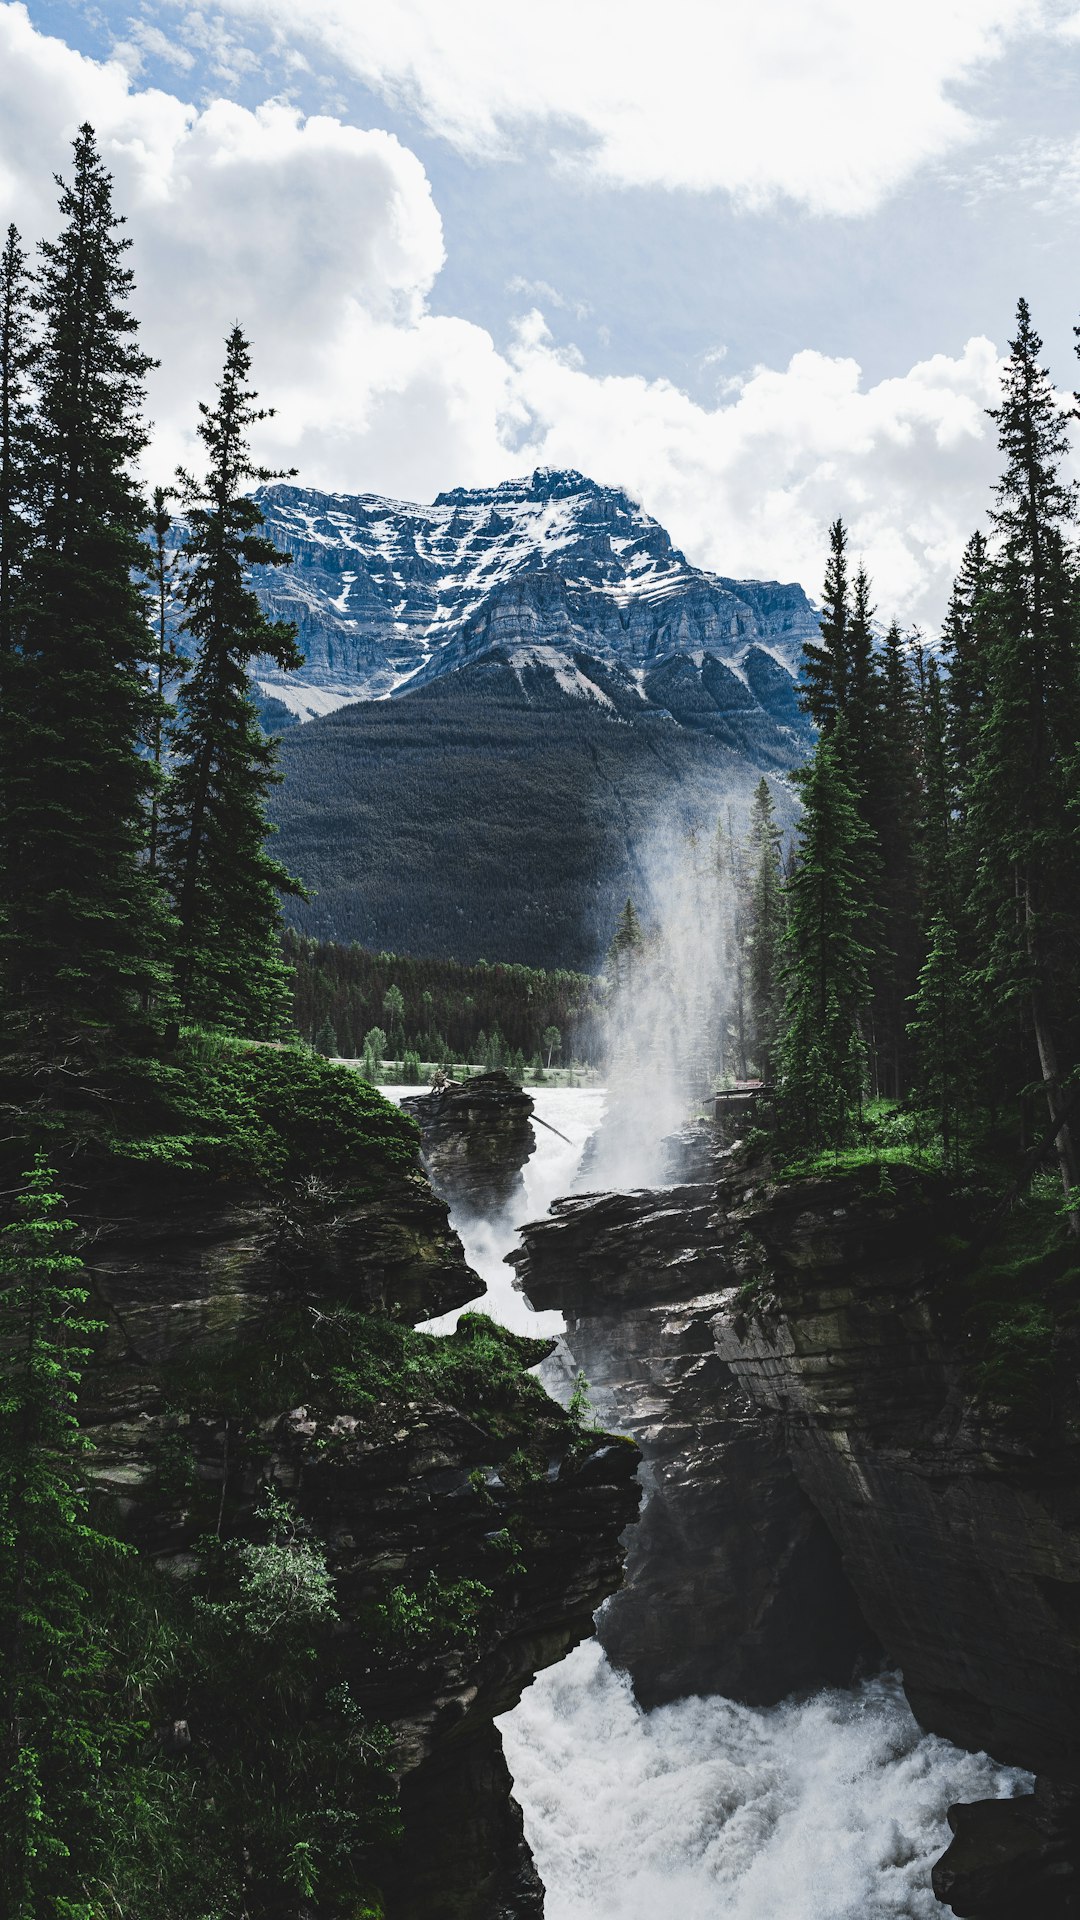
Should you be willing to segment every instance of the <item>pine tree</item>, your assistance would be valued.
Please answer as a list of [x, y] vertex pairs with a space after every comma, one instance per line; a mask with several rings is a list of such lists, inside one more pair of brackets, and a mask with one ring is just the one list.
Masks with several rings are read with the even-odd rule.
[[890, 743], [882, 741], [882, 688], [876, 663], [872, 623], [874, 611], [870, 601], [870, 580], [861, 564], [856, 573], [854, 599], [846, 635], [846, 668], [843, 698], [839, 708], [846, 722], [850, 769], [865, 817], [869, 821], [873, 814], [883, 746], [888, 750]]
[[929, 927], [927, 956], [919, 974], [910, 1031], [917, 1045], [920, 1090], [935, 1111], [941, 1141], [943, 1166], [955, 1173], [960, 1170], [961, 1122], [969, 1103], [972, 1043], [972, 1014], [956, 929], [945, 914], [938, 912]]
[[333, 1023], [328, 1016], [321, 1024], [315, 1036], [314, 1043], [315, 1049], [326, 1057], [337, 1057], [339, 1052], [338, 1039]]
[[878, 707], [873, 784], [865, 810], [875, 835], [877, 858], [867, 872], [878, 898], [874, 930], [877, 936], [872, 978], [874, 994], [875, 1084], [890, 1097], [901, 1098], [909, 1080], [908, 1007], [923, 955], [919, 852], [920, 806], [918, 735], [914, 688], [905, 646], [895, 621], [885, 637], [878, 681]]
[[842, 739], [822, 736], [808, 767], [798, 776], [805, 810], [800, 824], [798, 860], [787, 886], [788, 920], [785, 942], [786, 991], [780, 1052], [782, 1074], [779, 1103], [782, 1128], [791, 1142], [809, 1150], [840, 1147], [850, 1138], [861, 1102], [867, 1062], [863, 1023], [870, 996], [869, 951], [862, 937], [868, 915], [864, 871], [868, 831], [860, 816], [855, 791], [846, 774]]
[[762, 1080], [771, 1080], [776, 1068], [776, 1051], [783, 996], [781, 982], [782, 948], [785, 918], [780, 832], [768, 783], [763, 777], [757, 785], [752, 805], [749, 836], [750, 894], [748, 942], [749, 976], [750, 1052]]
[[286, 1009], [288, 973], [280, 949], [280, 895], [303, 893], [302, 887], [267, 851], [266, 798], [277, 779], [275, 746], [262, 735], [249, 689], [247, 667], [258, 656], [268, 656], [284, 671], [302, 664], [292, 624], [268, 620], [245, 578], [248, 567], [285, 565], [290, 558], [261, 533], [263, 517], [257, 503], [241, 491], [248, 482], [279, 477], [251, 462], [247, 429], [267, 416], [249, 385], [250, 349], [238, 326], [229, 335], [216, 407], [201, 405], [198, 431], [208, 457], [208, 472], [202, 481], [180, 472], [181, 498], [189, 529], [184, 545], [183, 630], [195, 641], [195, 656], [181, 693], [174, 754], [162, 815], [162, 862], [172, 887], [179, 921], [177, 987], [181, 1018], [218, 1025], [259, 1038], [280, 1032]]
[[95, 1728], [94, 1657], [87, 1643], [85, 1576], [115, 1545], [88, 1524], [85, 1484], [85, 1450], [75, 1411], [78, 1387], [97, 1324], [86, 1317], [88, 1294], [81, 1260], [66, 1247], [73, 1228], [56, 1188], [56, 1176], [40, 1156], [16, 1200], [14, 1221], [0, 1233], [0, 1613], [0, 1883], [3, 1913], [12, 1920], [36, 1920], [44, 1913], [90, 1914], [89, 1906], [66, 1904], [60, 1891], [70, 1881], [65, 1865], [70, 1841], [93, 1807], [101, 1727]]
[[994, 577], [985, 537], [976, 531], [966, 545], [942, 629], [942, 653], [948, 670], [948, 748], [954, 811], [962, 823], [966, 792], [976, 757], [980, 725], [985, 717], [988, 659], [992, 638], [989, 628], [989, 595]]
[[[967, 792], [968, 835], [977, 855], [971, 902], [987, 990], [1023, 1010], [1052, 1122], [1061, 1120], [1056, 1145], [1066, 1194], [1080, 1187], [1073, 1128], [1064, 1119], [1064, 1083], [1077, 1060], [1080, 933], [1080, 850], [1071, 811], [1077, 738], [1080, 734], [1080, 657], [1077, 644], [1076, 585], [1064, 535], [1075, 514], [1076, 490], [1060, 474], [1068, 449], [1067, 431], [1049, 376], [1040, 363], [1042, 344], [1021, 299], [996, 420], [1005, 465], [992, 518], [1002, 541], [987, 609], [989, 629], [985, 706], [975, 764]], [[1072, 1211], [1069, 1225], [1080, 1235], [1080, 1211]]]
[[849, 672], [849, 635], [850, 611], [847, 566], [847, 536], [842, 520], [838, 518], [829, 528], [830, 551], [826, 569], [820, 625], [821, 642], [806, 642], [803, 647], [802, 702], [818, 727], [827, 733], [847, 707]]
[[29, 498], [32, 418], [29, 379], [33, 357], [30, 302], [30, 276], [17, 229], [10, 224], [0, 261], [0, 663], [10, 658], [15, 643], [14, 602], [32, 531]]
[[632, 898], [628, 897], [609, 946], [607, 960], [615, 988], [632, 986], [636, 967], [640, 960], [644, 947], [644, 934]]
[[174, 491], [159, 486], [153, 489], [151, 527], [154, 541], [151, 571], [156, 601], [156, 656], [154, 666], [154, 703], [151, 740], [151, 756], [154, 772], [148, 842], [148, 866], [153, 871], [157, 865], [159, 827], [161, 774], [166, 723], [174, 716], [166, 696], [167, 682], [182, 668], [182, 658], [171, 643], [168, 631], [167, 612], [172, 572], [167, 543], [173, 522], [166, 503]]
[[22, 1058], [36, 1059], [35, 1092], [60, 1101], [59, 1075], [67, 1107], [101, 1103], [104, 1083], [126, 1048], [137, 1053], [146, 1041], [144, 1012], [164, 985], [164, 904], [143, 859], [148, 770], [140, 749], [149, 734], [148, 625], [137, 577], [145, 557], [141, 538], [146, 516], [132, 467], [146, 440], [141, 414], [144, 378], [152, 363], [135, 342], [136, 323], [128, 309], [132, 280], [108, 174], [100, 162], [91, 127], [83, 126], [75, 143], [73, 183], [61, 186], [62, 231], [45, 245], [33, 304], [43, 319], [36, 363], [38, 402], [29, 484], [34, 503], [35, 535], [11, 598], [21, 657], [5, 723], [17, 732], [19, 750], [5, 769], [8, 916], [1, 949], [7, 997], [19, 1017], [14, 1037]]

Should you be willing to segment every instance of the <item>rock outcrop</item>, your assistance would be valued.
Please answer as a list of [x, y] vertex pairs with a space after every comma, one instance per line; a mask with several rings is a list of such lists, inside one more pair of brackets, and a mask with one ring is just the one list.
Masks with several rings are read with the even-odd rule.
[[585, 1370], [598, 1418], [635, 1438], [642, 1450], [646, 1499], [641, 1521], [628, 1539], [627, 1581], [599, 1618], [598, 1634], [615, 1664], [629, 1671], [642, 1704], [652, 1705], [692, 1693], [718, 1692], [755, 1704], [770, 1703], [801, 1687], [845, 1682], [874, 1650], [827, 1530], [795, 1478], [779, 1418], [759, 1410], [715, 1352], [711, 1324], [739, 1268], [739, 1249], [714, 1185], [688, 1185], [655, 1192], [585, 1196], [556, 1202], [550, 1220], [524, 1228], [524, 1251], [514, 1258], [521, 1284], [534, 1308], [560, 1310], [567, 1319], [566, 1341], [575, 1365]]
[[1061, 1342], [1043, 1415], [1020, 1425], [975, 1398], [956, 1305], [954, 1240], [970, 1226], [964, 1209], [939, 1179], [900, 1167], [771, 1189], [731, 1211], [758, 1276], [749, 1299], [730, 1292], [714, 1322], [716, 1351], [757, 1406], [780, 1417], [798, 1478], [828, 1525], [868, 1620], [902, 1671], [912, 1708], [924, 1727], [1040, 1775], [1038, 1799], [988, 1811], [956, 1810], [957, 1841], [937, 1870], [936, 1887], [960, 1914], [1017, 1914], [1072, 1912], [1080, 1890], [1080, 1528], [1080, 1413], [1075, 1346]]
[[[335, 1643], [353, 1701], [369, 1723], [389, 1728], [405, 1833], [378, 1871], [390, 1920], [538, 1920], [544, 1907], [493, 1719], [513, 1706], [536, 1672], [591, 1632], [593, 1611], [621, 1579], [621, 1535], [638, 1507], [637, 1451], [624, 1440], [584, 1434], [529, 1375], [552, 1343], [520, 1339], [472, 1316], [445, 1342], [432, 1342], [382, 1391], [349, 1388], [349, 1372], [413, 1336], [408, 1324], [474, 1297], [478, 1289], [440, 1201], [419, 1171], [387, 1165], [345, 1193], [317, 1180], [276, 1191], [179, 1183], [170, 1193], [150, 1178], [103, 1196], [87, 1250], [108, 1339], [85, 1379], [84, 1416], [93, 1445], [93, 1477], [123, 1533], [159, 1568], [189, 1578], [208, 1532], [243, 1541], [264, 1488], [275, 1487], [327, 1560], [338, 1616]], [[478, 1593], [477, 1614], [426, 1638], [372, 1642], [372, 1623], [391, 1588], [409, 1595]], [[424, 1353], [439, 1346], [452, 1368], [424, 1380]], [[212, 1753], [214, 1730], [185, 1724], [185, 1739]], [[364, 1349], [366, 1325], [388, 1328]]]
[[436, 1191], [463, 1217], [496, 1217], [524, 1200], [522, 1169], [534, 1150], [535, 1140], [532, 1124], [533, 1100], [506, 1072], [495, 1070], [402, 1101], [402, 1107], [419, 1123], [425, 1168]]
[[558, 1204], [550, 1221], [527, 1229], [518, 1271], [533, 1304], [565, 1311], [571, 1354], [601, 1390], [605, 1415], [641, 1441], [648, 1502], [629, 1548], [629, 1581], [601, 1615], [601, 1637], [649, 1702], [708, 1686], [754, 1701], [832, 1676], [875, 1641], [900, 1668], [914, 1712], [926, 1728], [1038, 1775], [1033, 1797], [953, 1809], [954, 1842], [935, 1870], [935, 1890], [961, 1916], [1074, 1915], [1080, 1908], [1080, 1421], [1075, 1336], [1059, 1334], [1043, 1411], [1024, 1421], [976, 1394], [958, 1250], [971, 1235], [970, 1207], [939, 1178], [907, 1168], [872, 1168], [830, 1178], [758, 1185], [744, 1173], [655, 1194], [587, 1196]]

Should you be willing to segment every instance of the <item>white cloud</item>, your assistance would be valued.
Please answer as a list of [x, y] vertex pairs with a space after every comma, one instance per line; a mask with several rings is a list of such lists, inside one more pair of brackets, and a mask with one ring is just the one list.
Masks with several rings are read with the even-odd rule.
[[316, 44], [370, 86], [421, 116], [428, 127], [471, 156], [512, 152], [522, 133], [541, 124], [554, 152], [601, 182], [625, 186], [728, 190], [739, 204], [754, 209], [783, 196], [821, 214], [860, 215], [873, 209], [927, 160], [949, 153], [977, 130], [951, 91], [1000, 54], [1009, 36], [1042, 20], [1040, 0], [906, 0], [904, 7], [857, 0], [755, 0], [669, 0], [659, 13], [652, 0], [453, 0], [378, 0], [221, 0], [232, 19], [274, 28], [283, 39]]
[[997, 396], [998, 360], [990, 341], [974, 339], [955, 357], [940, 355], [864, 390], [856, 362], [805, 350], [783, 368], [727, 380], [716, 405], [701, 405], [666, 380], [595, 375], [578, 349], [556, 347], [539, 310], [525, 314], [506, 353], [481, 326], [430, 311], [427, 298], [444, 256], [440, 221], [420, 162], [394, 138], [270, 102], [254, 113], [225, 100], [199, 110], [161, 91], [133, 90], [121, 65], [95, 63], [33, 30], [21, 5], [0, 5], [0, 219], [15, 218], [30, 236], [54, 220], [51, 172], [66, 165], [66, 144], [83, 117], [96, 123], [130, 227], [146, 345], [164, 361], [152, 387], [154, 478], [192, 456], [190, 436], [197, 400], [210, 394], [226, 329], [238, 318], [253, 339], [256, 384], [279, 413], [260, 430], [259, 457], [298, 468], [306, 483], [425, 499], [450, 484], [488, 484], [539, 464], [571, 465], [636, 494], [695, 562], [729, 573], [819, 582], [827, 521], [842, 512], [874, 576], [882, 613], [932, 619], [939, 614], [963, 541], [984, 512], [995, 464], [992, 426], [983, 411]]

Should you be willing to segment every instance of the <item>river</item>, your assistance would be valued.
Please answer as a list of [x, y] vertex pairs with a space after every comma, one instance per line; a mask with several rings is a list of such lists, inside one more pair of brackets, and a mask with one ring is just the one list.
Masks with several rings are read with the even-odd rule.
[[[952, 1802], [1030, 1791], [1030, 1777], [921, 1731], [909, 1711], [897, 1675], [881, 1675], [853, 1689], [825, 1691], [763, 1711], [717, 1697], [693, 1697], [646, 1713], [636, 1704], [627, 1677], [614, 1671], [595, 1639], [537, 1678], [514, 1711], [499, 1722], [530, 1846], [547, 1891], [546, 1920], [944, 1920], [930, 1886], [930, 1867], [949, 1842], [946, 1809]], [[521, 1332], [558, 1333], [561, 1316], [530, 1311], [502, 1258], [516, 1242], [518, 1225], [545, 1215], [554, 1199], [572, 1188], [584, 1146], [603, 1116], [603, 1092], [542, 1088], [532, 1091], [537, 1115], [568, 1136], [569, 1145], [542, 1126], [525, 1173], [526, 1200], [520, 1222], [454, 1222], [487, 1292], [471, 1305]], [[455, 1314], [429, 1325], [436, 1332], [453, 1326]], [[384, 1089], [395, 1100], [412, 1089]]]

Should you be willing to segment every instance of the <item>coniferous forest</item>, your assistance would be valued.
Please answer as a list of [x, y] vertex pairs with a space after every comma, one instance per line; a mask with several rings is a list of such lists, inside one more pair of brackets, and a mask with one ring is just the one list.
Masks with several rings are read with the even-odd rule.
[[[194, 422], [201, 464], [147, 495], [137, 473], [149, 443], [144, 391], [153, 363], [133, 317], [131, 250], [92, 128], [82, 127], [60, 188], [60, 231], [35, 250], [11, 227], [0, 260], [0, 1103], [3, 1107], [0, 1268], [0, 1910], [12, 1920], [314, 1920], [391, 1916], [401, 1830], [384, 1675], [403, 1693], [436, 1670], [447, 1717], [465, 1710], [465, 1656], [514, 1625], [531, 1568], [559, 1527], [545, 1516], [550, 1482], [566, 1488], [597, 1444], [578, 1393], [566, 1412], [536, 1382], [547, 1345], [468, 1314], [450, 1337], [414, 1332], [416, 1323], [468, 1298], [458, 1249], [420, 1174], [416, 1125], [328, 1055], [472, 1060], [522, 1071], [602, 1056], [605, 995], [634, 992], [634, 957], [648, 938], [630, 901], [615, 931], [606, 976], [378, 955], [284, 933], [279, 902], [306, 889], [273, 855], [265, 809], [279, 772], [249, 693], [252, 661], [299, 665], [296, 631], [264, 613], [250, 575], [290, 560], [266, 538], [253, 487], [272, 476], [251, 448], [263, 418], [245, 332], [228, 333], [220, 381]], [[1001, 479], [965, 551], [939, 646], [885, 625], [841, 519], [830, 528], [819, 640], [806, 647], [802, 688], [816, 743], [795, 777], [802, 814], [788, 846], [763, 778], [745, 832], [721, 844], [734, 889], [734, 944], [716, 963], [735, 966], [738, 1032], [725, 1057], [729, 1077], [765, 1081], [774, 1104], [742, 1149], [762, 1182], [868, 1166], [911, 1165], [974, 1197], [982, 1228], [1006, 1246], [970, 1326], [1005, 1401], [1044, 1382], [1070, 1314], [1080, 1223], [1080, 598], [1076, 488], [1066, 476], [1071, 428], [1022, 300], [996, 418]], [[469, 1536], [451, 1526], [422, 1578], [391, 1549], [353, 1580], [354, 1535], [326, 1520], [325, 1478], [359, 1434], [393, 1473], [444, 1472], [479, 1515]], [[238, 1220], [259, 1276], [246, 1295], [216, 1251]], [[183, 658], [167, 632], [165, 574], [176, 515]], [[161, 1277], [202, 1221], [206, 1238], [166, 1313]], [[343, 1281], [347, 1233], [370, 1252], [363, 1295]], [[137, 1421], [147, 1437], [135, 1472], [123, 1437]], [[467, 1435], [453, 1473], [439, 1451], [450, 1431]]]

